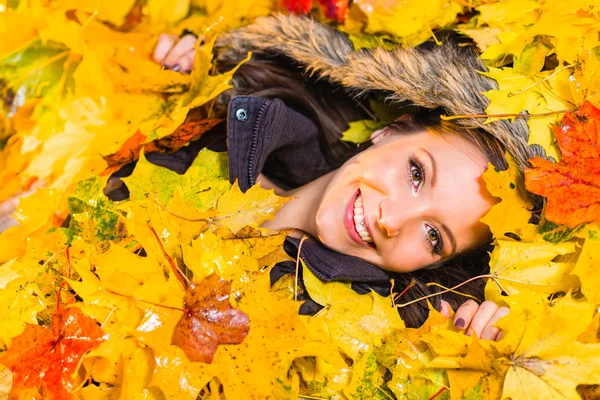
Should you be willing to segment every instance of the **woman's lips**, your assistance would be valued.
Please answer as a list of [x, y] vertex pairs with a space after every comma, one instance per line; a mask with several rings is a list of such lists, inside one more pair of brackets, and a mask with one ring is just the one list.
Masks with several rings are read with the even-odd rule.
[[[362, 240], [356, 229], [354, 219], [354, 204], [360, 192], [359, 188], [351, 197], [347, 206], [344, 218], [344, 224], [349, 235], [352, 240], [361, 245], [367, 247], [371, 248], [372, 246], [368, 243]], [[365, 215], [365, 225], [367, 225], [367, 229], [371, 235], [367, 222]]]

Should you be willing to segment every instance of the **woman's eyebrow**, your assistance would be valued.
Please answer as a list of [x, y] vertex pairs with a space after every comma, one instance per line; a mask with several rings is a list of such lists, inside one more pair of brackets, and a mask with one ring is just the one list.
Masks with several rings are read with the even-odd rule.
[[457, 246], [456, 243], [455, 238], [451, 231], [445, 224], [442, 223], [440, 224], [450, 241], [452, 248], [452, 250], [451, 255], [455, 253], [456, 251]]
[[431, 178], [430, 183], [431, 181], [431, 187], [434, 187], [436, 183], [437, 175], [437, 165], [435, 159], [430, 152], [423, 148], [420, 149], [427, 155], [430, 160], [431, 168], [432, 172], [431, 174]]

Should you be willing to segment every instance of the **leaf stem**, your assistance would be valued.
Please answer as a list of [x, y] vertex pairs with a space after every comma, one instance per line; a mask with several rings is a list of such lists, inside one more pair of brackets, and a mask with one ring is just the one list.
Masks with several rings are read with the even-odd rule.
[[447, 388], [443, 387], [431, 397], [430, 396], [429, 400], [433, 400], [434, 399], [443, 393], [446, 389]]
[[159, 208], [173, 216], [180, 219], [190, 222], [205, 222], [210, 223], [209, 219], [205, 218], [191, 219], [177, 214], [171, 211], [161, 204], [156, 200], [152, 198], [151, 198], [149, 193], [145, 193], [145, 196], [151, 201], [156, 204]]
[[137, 298], [127, 295], [113, 291], [109, 289], [104, 289], [108, 292], [114, 295], [120, 296], [123, 297], [142, 302], [153, 305], [155, 306], [164, 308], [178, 311], [185, 312], [185, 310], [181, 308], [169, 306], [164, 305]]
[[165, 249], [162, 241], [157, 234], [155, 230], [149, 221], [147, 221], [147, 225], [152, 232], [159, 245], [164, 256], [168, 262], [174, 273], [182, 285], [185, 290], [187, 290], [189, 285], [191, 284], [190, 280], [183, 273], [175, 263], [173, 259], [168, 255]]
[[527, 86], [516, 92], [510, 92], [508, 93], [508, 97], [512, 97], [512, 96], [520, 94], [546, 81], [550, 79], [555, 75], [561, 72], [566, 69], [571, 68], [572, 68], [576, 65], [570, 64], [568, 65], [563, 67], [556, 70], [551, 74], [544, 78], [528, 86]]
[[541, 117], [575, 111], [576, 110], [564, 110], [560, 110], [541, 113], [534, 113], [530, 114], [516, 113], [494, 114], [476, 114], [462, 115], [452, 116], [442, 115], [440, 119], [448, 121], [457, 119], [480, 118], [488, 118], [495, 117], [499, 118], [514, 117], [526, 118], [533, 117]]

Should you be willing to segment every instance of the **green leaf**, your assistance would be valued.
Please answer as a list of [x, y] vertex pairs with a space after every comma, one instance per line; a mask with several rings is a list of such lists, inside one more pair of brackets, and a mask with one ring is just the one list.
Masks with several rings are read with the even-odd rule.
[[197, 208], [206, 209], [214, 207], [218, 198], [230, 187], [228, 180], [228, 166], [226, 153], [213, 152], [204, 148], [198, 155], [192, 164], [184, 174], [179, 174], [166, 168], [158, 166], [147, 161], [144, 154], [140, 154], [140, 158], [132, 175], [123, 179], [130, 191], [130, 199], [135, 200], [147, 200], [149, 196], [164, 206], [173, 198], [176, 188], [181, 187], [183, 200], [192, 204]]
[[128, 236], [124, 221], [125, 213], [116, 209], [114, 204], [109, 198], [104, 195], [103, 190], [105, 182], [96, 175], [83, 181], [79, 182], [73, 194], [68, 197], [68, 208], [71, 215], [70, 228], [70, 236], [77, 236], [81, 237], [89, 243], [97, 245], [104, 249], [108, 248], [110, 241], [117, 241], [123, 239]]
[[527, 44], [519, 56], [514, 62], [514, 73], [528, 76], [532, 76], [541, 71], [544, 65], [546, 57], [554, 52], [554, 47], [551, 42], [551, 38], [549, 36], [541, 35], [536, 37], [531, 43]]

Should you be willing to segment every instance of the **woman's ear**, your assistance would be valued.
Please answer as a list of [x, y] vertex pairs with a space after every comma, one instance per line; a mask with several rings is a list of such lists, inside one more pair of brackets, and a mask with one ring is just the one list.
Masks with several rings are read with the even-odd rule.
[[375, 131], [370, 135], [370, 139], [373, 144], [377, 143], [384, 138], [391, 135], [392, 133], [390, 129], [386, 127], [384, 127]]
[[[384, 138], [389, 136], [395, 133], [394, 130], [389, 128], [386, 126], [375, 131], [370, 135], [370, 139], [373, 144], [375, 144]], [[399, 122], [410, 125], [413, 121], [412, 114], [404, 114], [396, 119], [394, 122]]]

